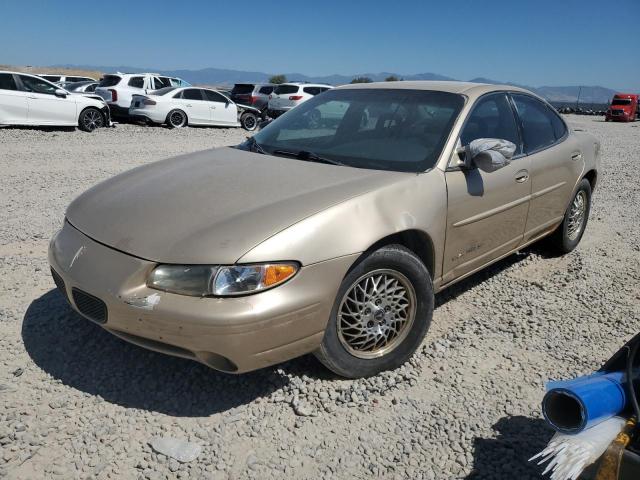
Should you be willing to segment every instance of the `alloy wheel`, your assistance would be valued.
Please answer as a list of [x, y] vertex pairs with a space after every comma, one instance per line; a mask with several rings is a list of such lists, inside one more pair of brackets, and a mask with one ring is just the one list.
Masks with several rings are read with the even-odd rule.
[[338, 310], [337, 327], [338, 338], [347, 351], [354, 356], [363, 359], [377, 358], [390, 353], [402, 343], [411, 329], [415, 318], [416, 308], [416, 294], [411, 282], [398, 271], [386, 269], [370, 271], [356, 280], [343, 296]]

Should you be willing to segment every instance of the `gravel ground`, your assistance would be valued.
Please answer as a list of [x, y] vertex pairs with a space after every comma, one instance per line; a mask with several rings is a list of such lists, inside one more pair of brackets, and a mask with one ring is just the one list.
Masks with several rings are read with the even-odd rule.
[[[594, 196], [591, 218], [580, 247], [563, 258], [548, 258], [540, 248], [530, 248], [438, 295], [433, 324], [418, 354], [404, 367], [367, 380], [349, 381], [334, 378], [310, 356], [239, 377], [218, 373], [196, 363], [150, 352], [123, 342], [73, 313], [53, 287], [46, 259], [48, 240], [60, 226], [66, 205], [79, 193], [101, 180], [132, 167], [175, 154], [238, 143], [246, 133], [238, 129], [186, 129], [177, 131], [129, 125], [89, 134], [79, 132], [6, 129], [0, 131], [0, 478], [205, 478], [209, 479], [268, 478], [426, 478], [518, 479], [539, 478], [540, 470], [526, 461], [544, 446], [552, 434], [541, 419], [539, 406], [546, 378], [563, 378], [592, 371], [640, 328], [640, 195], [638, 169], [640, 158], [640, 124], [609, 124], [595, 117], [572, 117], [602, 140], [604, 172]], [[186, 440], [202, 448], [196, 459], [185, 464], [154, 451], [150, 445], [158, 436]]]

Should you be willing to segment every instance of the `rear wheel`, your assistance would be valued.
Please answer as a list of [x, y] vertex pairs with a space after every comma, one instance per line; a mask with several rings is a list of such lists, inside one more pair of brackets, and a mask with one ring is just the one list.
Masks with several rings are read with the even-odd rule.
[[89, 107], [82, 111], [79, 117], [78, 123], [78, 127], [82, 130], [87, 132], [91, 132], [98, 128], [101, 128], [105, 126], [105, 120], [104, 116], [101, 111], [96, 108]]
[[258, 119], [256, 115], [252, 112], [246, 112], [241, 115], [240, 121], [242, 128], [248, 131], [253, 131], [257, 129], [258, 123]]
[[171, 110], [167, 116], [166, 122], [170, 128], [181, 128], [186, 126], [188, 122], [186, 113], [179, 109]]
[[430, 274], [419, 258], [409, 250], [399, 245], [392, 245], [375, 251], [365, 258], [346, 275], [338, 292], [322, 343], [315, 355], [326, 366], [339, 375], [350, 378], [367, 377], [383, 371], [396, 368], [408, 360], [420, 344], [429, 327], [433, 313], [434, 295]]
[[584, 233], [588, 220], [591, 203], [591, 185], [587, 179], [582, 179], [579, 184], [565, 213], [563, 221], [553, 234], [549, 237], [548, 242], [549, 247], [555, 252], [559, 254], [563, 254], [571, 252], [579, 243]]

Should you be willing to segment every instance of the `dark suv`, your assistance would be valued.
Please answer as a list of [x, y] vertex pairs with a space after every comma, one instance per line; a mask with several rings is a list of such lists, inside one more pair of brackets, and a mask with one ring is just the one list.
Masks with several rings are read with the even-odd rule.
[[239, 83], [234, 85], [233, 89], [231, 90], [230, 97], [235, 103], [252, 106], [262, 111], [266, 110], [269, 100], [269, 96], [273, 91], [276, 85], [265, 83]]

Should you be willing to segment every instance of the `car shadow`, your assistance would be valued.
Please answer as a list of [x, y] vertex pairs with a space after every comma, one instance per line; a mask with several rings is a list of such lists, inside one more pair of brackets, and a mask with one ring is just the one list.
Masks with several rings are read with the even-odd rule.
[[492, 277], [501, 273], [516, 264], [526, 259], [532, 254], [539, 254], [538, 249], [541, 248], [532, 246], [510, 255], [451, 286], [446, 288], [435, 296], [435, 308], [437, 308], [458, 297], [458, 296], [475, 287]]
[[126, 407], [149, 410], [180, 417], [207, 416], [247, 404], [258, 398], [266, 396], [288, 384], [290, 375], [297, 376], [308, 375], [318, 377], [327, 376], [322, 366], [310, 355], [273, 367], [241, 375], [234, 375], [218, 372], [194, 361], [174, 357], [150, 351], [123, 341], [74, 312], [57, 290], [52, 290], [30, 303], [23, 320], [22, 337], [26, 350], [37, 366], [64, 384], [92, 395], [98, 395], [110, 402]]
[[489, 438], [475, 437], [474, 442], [474, 459], [473, 470], [465, 479], [470, 480], [479, 480], [483, 479], [492, 480], [513, 480], [539, 479], [544, 467], [527, 460], [545, 448], [548, 442], [554, 433], [544, 420], [531, 418], [523, 416], [508, 416], [500, 419], [493, 427], [497, 434], [496, 438]]

